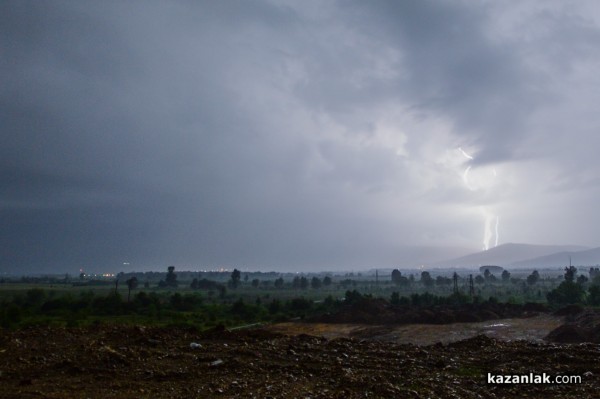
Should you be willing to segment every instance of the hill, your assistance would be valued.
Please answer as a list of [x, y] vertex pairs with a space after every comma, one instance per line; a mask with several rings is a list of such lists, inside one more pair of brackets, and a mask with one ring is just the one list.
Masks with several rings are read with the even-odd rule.
[[580, 251], [564, 251], [548, 255], [525, 260], [513, 263], [510, 267], [522, 268], [563, 267], [569, 265], [569, 260], [572, 265], [579, 266], [583, 265], [586, 266], [596, 265], [600, 264], [600, 247], [596, 248]]
[[[569, 252], [577, 253], [590, 249], [586, 247], [571, 245], [540, 245], [524, 244], [508, 243], [490, 249], [461, 257], [436, 263], [432, 266], [439, 267], [479, 267], [483, 265], [496, 265], [506, 267], [515, 267], [520, 262], [555, 254]], [[521, 267], [527, 267], [527, 265], [522, 265]]]

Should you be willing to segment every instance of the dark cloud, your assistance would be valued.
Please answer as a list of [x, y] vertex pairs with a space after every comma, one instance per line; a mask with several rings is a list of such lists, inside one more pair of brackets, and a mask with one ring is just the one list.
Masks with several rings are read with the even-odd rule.
[[[542, 194], [580, 191], [581, 204], [593, 197], [593, 145], [598, 122], [593, 106], [596, 95], [586, 88], [597, 60], [591, 51], [599, 35], [593, 9], [566, 10], [559, 5], [522, 4], [516, 11], [487, 2], [275, 2], [19, 2], [0, 4], [0, 130], [2, 137], [0, 172], [2, 254], [0, 271], [33, 270], [119, 269], [125, 260], [135, 268], [160, 268], [172, 263], [186, 267], [241, 265], [253, 268], [351, 268], [409, 263], [426, 257], [416, 246], [480, 246], [481, 215], [502, 214], [507, 223], [503, 234], [513, 241], [563, 241], [561, 234], [525, 235], [511, 216], [547, 208], [538, 204], [569, 204], [561, 199], [546, 200]], [[556, 162], [566, 144], [575, 148], [568, 161]], [[576, 240], [589, 246], [593, 229], [585, 228]], [[532, 203], [519, 201], [523, 190], [531, 191]], [[465, 168], [471, 166], [470, 185], [465, 187]], [[468, 161], [456, 148], [470, 152], [476, 158]]]

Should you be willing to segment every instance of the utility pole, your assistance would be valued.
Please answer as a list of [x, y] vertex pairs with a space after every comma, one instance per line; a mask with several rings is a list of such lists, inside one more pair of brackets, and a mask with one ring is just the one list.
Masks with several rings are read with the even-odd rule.
[[472, 274], [470, 274], [469, 279], [469, 294], [471, 297], [471, 298], [473, 297], [475, 292], [474, 287], [473, 277]]
[[453, 288], [454, 294], [458, 294], [458, 275], [455, 271], [453, 275]]

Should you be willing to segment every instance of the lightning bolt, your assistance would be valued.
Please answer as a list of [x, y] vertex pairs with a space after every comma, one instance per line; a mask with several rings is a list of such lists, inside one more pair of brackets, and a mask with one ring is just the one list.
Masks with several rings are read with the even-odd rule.
[[499, 238], [499, 221], [500, 217], [498, 216], [496, 216], [495, 233], [495, 246], [498, 246]]
[[458, 149], [462, 154], [464, 156], [468, 159], [471, 160], [475, 159], [474, 158], [463, 150], [460, 146]]
[[474, 191], [475, 190], [474, 187], [471, 186], [469, 182], [468, 176], [471, 169], [471, 168], [470, 164], [465, 170], [463, 174], [463, 180], [465, 184], [470, 191]]
[[490, 246], [490, 242], [492, 237], [492, 231], [491, 226], [493, 218], [494, 215], [490, 214], [486, 209], [482, 207], [482, 210], [485, 218], [484, 227], [483, 249], [488, 250]]
[[[489, 250], [491, 240], [495, 235], [495, 241], [494, 246], [498, 246], [499, 240], [499, 215], [492, 214], [489, 210], [482, 206], [481, 208], [484, 218], [484, 229], [483, 246], [484, 250]], [[476, 187], [472, 186], [469, 180], [469, 174], [473, 165], [468, 165], [462, 174], [462, 178], [465, 185], [470, 191], [476, 191]], [[458, 149], [465, 158], [470, 161], [474, 160], [474, 157], [459, 147]], [[494, 180], [497, 176], [497, 172], [495, 168], [492, 171]], [[493, 224], [495, 218], [495, 225], [492, 231], [492, 222]]]

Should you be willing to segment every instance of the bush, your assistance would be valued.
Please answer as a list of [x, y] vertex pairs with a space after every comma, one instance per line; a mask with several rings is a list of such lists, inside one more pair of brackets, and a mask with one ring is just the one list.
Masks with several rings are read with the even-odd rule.
[[46, 297], [46, 294], [44, 290], [39, 288], [35, 288], [27, 291], [26, 294], [25, 299], [27, 306], [32, 307], [37, 307], [41, 305]]
[[363, 295], [359, 292], [356, 290], [351, 290], [353, 291], [348, 290], [345, 294], [345, 303], [348, 304], [352, 304], [360, 302], [363, 300]]
[[269, 313], [273, 315], [278, 313], [282, 311], [282, 306], [281, 301], [277, 299], [273, 299], [271, 303], [269, 304], [268, 309]]
[[592, 285], [589, 289], [588, 304], [592, 305], [593, 306], [599, 306], [600, 304], [600, 286], [596, 285]]
[[287, 307], [290, 311], [295, 312], [299, 312], [306, 311], [311, 309], [313, 304], [310, 300], [303, 298], [305, 297], [300, 297], [298, 298], [294, 298], [287, 303]]
[[0, 313], [0, 325], [5, 328], [9, 328], [14, 326], [22, 320], [23, 316], [23, 311], [21, 307], [14, 303], [12, 303], [7, 306], [2, 306], [3, 310]]
[[95, 297], [92, 302], [92, 309], [95, 314], [108, 315], [121, 315], [124, 311], [124, 303], [121, 296], [118, 292], [110, 292], [107, 296], [103, 296]]

